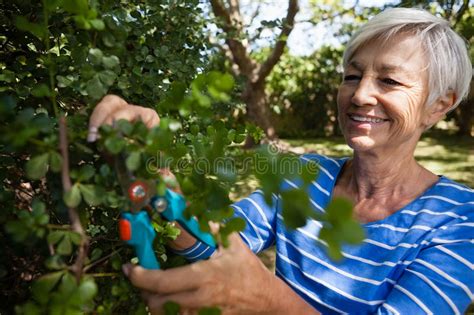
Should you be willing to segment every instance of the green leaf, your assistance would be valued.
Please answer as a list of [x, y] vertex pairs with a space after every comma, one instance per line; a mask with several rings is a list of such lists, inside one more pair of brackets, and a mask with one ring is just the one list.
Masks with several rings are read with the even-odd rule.
[[211, 86], [213, 86], [218, 90], [222, 92], [227, 92], [231, 91], [234, 85], [234, 79], [231, 74], [226, 73], [224, 74], [211, 72], [209, 75], [211, 83]]
[[82, 239], [80, 234], [76, 232], [68, 232], [68, 235], [72, 243], [76, 245], [80, 245]]
[[45, 262], [45, 266], [50, 270], [57, 270], [62, 269], [66, 267], [66, 265], [61, 256], [59, 255], [55, 255], [47, 258]]
[[96, 206], [102, 203], [103, 198], [104, 190], [99, 188], [99, 186], [93, 185], [87, 185], [81, 184], [80, 183], [79, 188], [82, 194], [82, 196], [88, 205], [92, 206]]
[[33, 283], [32, 288], [33, 297], [41, 304], [46, 304], [50, 297], [50, 293], [57, 285], [61, 279], [64, 274], [61, 270], [57, 272], [51, 273], [43, 276], [39, 278]]
[[32, 211], [31, 213], [35, 220], [35, 224], [39, 226], [46, 225], [49, 221], [49, 216], [46, 212], [46, 208], [45, 204], [38, 199], [34, 199], [32, 203]]
[[300, 189], [294, 189], [290, 190], [281, 192], [282, 202], [282, 213], [284, 220], [285, 224], [290, 228], [295, 229], [302, 226], [306, 224], [306, 221], [312, 212], [309, 201], [308, 196], [304, 190]]
[[64, 236], [65, 235], [65, 231], [53, 231], [49, 233], [47, 237], [47, 241], [50, 245], [54, 245], [58, 243]]
[[119, 120], [115, 122], [115, 126], [123, 135], [128, 136], [132, 135], [132, 133], [134, 129], [134, 125], [129, 121], [125, 119], [119, 119]]
[[96, 75], [86, 83], [86, 93], [94, 99], [99, 99], [103, 97], [107, 92], [108, 88], [102, 83], [99, 77], [100, 76], [96, 74]]
[[191, 134], [192, 134], [196, 136], [199, 132], [200, 129], [198, 125], [194, 124], [195, 125], [191, 125], [190, 130]]
[[119, 65], [120, 61], [118, 57], [114, 55], [111, 56], [102, 58], [102, 62], [105, 68], [113, 70], [111, 69], [113, 69]]
[[65, 203], [68, 207], [74, 208], [78, 206], [80, 204], [82, 197], [81, 199], [81, 194], [80, 189], [78, 184], [74, 184], [70, 190], [68, 192], [64, 193], [63, 199]]
[[361, 243], [364, 239], [365, 238], [365, 234], [364, 230], [359, 223], [353, 220], [349, 220], [351, 221], [345, 221], [341, 226], [341, 231], [344, 242], [346, 242], [350, 244], [357, 244]]
[[57, 172], [61, 171], [62, 163], [62, 157], [58, 152], [54, 151], [49, 151], [50, 155], [49, 159], [50, 165], [52, 171]]
[[86, 0], [62, 0], [62, 7], [67, 11], [70, 13], [75, 14], [86, 16], [87, 15], [89, 10], [88, 1]]
[[87, 164], [83, 166], [82, 166], [79, 172], [77, 179], [79, 181], [87, 181], [91, 179], [95, 174], [95, 169], [92, 165], [88, 164]]
[[240, 218], [233, 218], [228, 221], [225, 224], [224, 228], [221, 230], [222, 234], [228, 235], [234, 232], [241, 231], [245, 229], [246, 223], [244, 219]]
[[102, 257], [103, 252], [102, 249], [98, 248], [94, 248], [91, 253], [90, 256], [91, 261], [93, 261], [97, 260], [101, 257]]
[[41, 201], [39, 199], [35, 198], [32, 202], [32, 213], [35, 215], [45, 213], [46, 209], [46, 208], [45, 204]]
[[100, 49], [96, 48], [91, 48], [89, 51], [88, 58], [90, 62], [94, 65], [99, 65], [102, 63], [103, 57], [103, 53]]
[[48, 168], [49, 153], [44, 153], [40, 155], [30, 159], [26, 164], [26, 170], [27, 176], [31, 179], [39, 179], [45, 176], [46, 172], [47, 172]]
[[99, 31], [101, 31], [105, 29], [105, 25], [103, 21], [100, 19], [90, 19], [89, 22], [93, 28]]
[[56, 249], [58, 254], [63, 255], [70, 255], [72, 251], [72, 245], [71, 240], [69, 234], [65, 234], [64, 237], [59, 243]]
[[87, 278], [83, 280], [80, 284], [76, 293], [79, 297], [80, 301], [79, 305], [82, 305], [90, 303], [96, 295], [98, 291], [98, 289], [97, 285], [93, 279], [94, 278], [87, 277]]
[[30, 234], [29, 227], [25, 226], [24, 222], [20, 221], [8, 221], [5, 225], [5, 229], [7, 233], [11, 235], [16, 242], [21, 242], [25, 240], [28, 236]]
[[141, 161], [141, 154], [139, 151], [135, 151], [131, 153], [130, 154], [126, 160], [126, 166], [130, 171], [134, 171], [138, 169], [140, 167]]
[[69, 75], [65, 77], [65, 76], [58, 75], [57, 74], [56, 79], [58, 83], [58, 87], [62, 88], [70, 86], [75, 80], [75, 79], [73, 76]]
[[115, 81], [117, 77], [117, 76], [114, 71], [108, 70], [104, 70], [98, 74], [100, 80], [104, 85], [108, 87], [112, 85]]
[[227, 135], [227, 139], [232, 142], [233, 142], [236, 136], [236, 131], [233, 129], [229, 130], [229, 131]]
[[36, 86], [31, 90], [31, 94], [35, 97], [41, 98], [42, 97], [49, 97], [51, 94], [49, 87], [45, 84], [43, 83]]
[[219, 315], [221, 314], [221, 310], [219, 308], [215, 307], [206, 307], [199, 309], [198, 314], [199, 315]]
[[105, 146], [109, 152], [115, 155], [121, 152], [124, 148], [126, 144], [125, 140], [123, 138], [119, 137], [110, 137], [108, 138], [107, 138], [104, 144], [105, 144]]
[[164, 312], [165, 310], [165, 315], [178, 315], [180, 311], [180, 305], [175, 302], [169, 301], [163, 305]]
[[44, 26], [43, 24], [39, 24], [30, 22], [26, 17], [21, 16], [17, 16], [16, 18], [15, 16], [15, 24], [17, 28], [23, 31], [26, 31], [31, 33], [37, 37], [41, 40], [43, 40], [47, 37], [48, 33], [48, 31]]
[[47, 10], [50, 11], [54, 11], [62, 1], [60, 0], [44, 0], [43, 3]]

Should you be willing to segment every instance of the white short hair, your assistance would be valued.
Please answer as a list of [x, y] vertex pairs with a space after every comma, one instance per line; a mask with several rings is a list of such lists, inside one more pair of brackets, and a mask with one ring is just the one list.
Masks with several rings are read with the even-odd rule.
[[391, 8], [377, 15], [359, 29], [350, 39], [343, 57], [343, 66], [345, 67], [358, 49], [374, 40], [381, 40], [385, 42], [399, 34], [410, 34], [420, 39], [428, 59], [428, 80], [429, 94], [426, 104], [431, 105], [440, 97], [452, 91], [456, 98], [451, 110], [455, 108], [468, 95], [470, 82], [473, 74], [473, 69], [467, 47], [467, 42], [451, 28], [449, 22], [433, 15], [425, 10], [413, 8]]

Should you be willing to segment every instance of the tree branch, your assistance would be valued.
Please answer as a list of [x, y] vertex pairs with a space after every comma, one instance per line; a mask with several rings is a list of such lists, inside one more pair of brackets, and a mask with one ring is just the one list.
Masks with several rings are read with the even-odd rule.
[[[239, 31], [239, 26], [233, 21], [233, 17], [225, 7], [220, 0], [211, 0], [211, 4], [214, 14], [217, 18], [221, 19], [222, 23], [222, 28], [226, 35], [226, 42], [229, 48], [232, 53], [232, 58], [234, 62], [238, 65], [241, 73], [250, 77], [255, 67], [255, 63], [249, 56], [247, 50], [247, 46], [241, 41], [235, 38], [242, 35], [241, 31]], [[233, 5], [238, 5], [238, 2], [231, 4], [231, 9]], [[233, 15], [235, 15], [235, 7], [234, 9]]]
[[250, 21], [248, 25], [246, 26], [249, 26], [253, 25], [255, 19], [258, 15], [261, 7], [262, 2], [259, 1], [257, 5], [257, 7], [253, 13], [250, 18]]
[[270, 55], [267, 59], [261, 66], [258, 72], [255, 83], [256, 84], [262, 83], [269, 74], [280, 58], [283, 53], [285, 46], [286, 46], [287, 38], [293, 29], [294, 26], [295, 16], [298, 11], [298, 0], [289, 0], [288, 10], [281, 32], [278, 37], [274, 48]]
[[83, 271], [84, 273], [88, 271], [90, 269], [103, 262], [107, 260], [114, 255], [120, 252], [123, 248], [123, 247], [116, 250], [115, 250], [109, 254], [93, 262], [86, 266], [85, 266]]
[[[88, 238], [81, 224], [79, 216], [75, 208], [68, 208], [68, 213], [71, 224], [71, 230], [81, 235], [81, 242], [78, 248], [76, 260], [70, 269], [75, 273], [76, 281], [79, 283], [83, 272], [83, 267], [87, 254], [89, 243]], [[66, 118], [62, 115], [59, 120], [59, 138], [60, 142], [59, 144], [62, 157], [62, 168], [61, 172], [63, 191], [65, 193], [71, 190], [72, 186], [69, 171], [69, 165], [68, 146], [67, 133]]]
[[462, 17], [469, 7], [469, 1], [471, 0], [464, 0], [463, 3], [458, 11], [455, 16], [453, 26], [455, 26], [461, 21]]

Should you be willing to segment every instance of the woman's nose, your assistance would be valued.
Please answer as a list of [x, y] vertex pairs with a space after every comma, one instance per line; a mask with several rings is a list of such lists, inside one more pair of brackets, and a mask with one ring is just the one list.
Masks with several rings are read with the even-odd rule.
[[372, 78], [367, 77], [361, 79], [354, 92], [351, 99], [352, 103], [358, 106], [363, 106], [370, 105], [375, 106], [378, 102], [376, 96], [377, 89], [374, 83]]

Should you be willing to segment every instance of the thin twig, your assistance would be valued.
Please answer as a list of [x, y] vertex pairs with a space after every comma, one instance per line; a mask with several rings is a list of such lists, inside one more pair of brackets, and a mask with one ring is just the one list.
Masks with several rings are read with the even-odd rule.
[[[71, 269], [75, 274], [77, 282], [80, 282], [83, 271], [83, 266], [86, 258], [89, 245], [89, 240], [81, 224], [79, 216], [75, 208], [68, 208], [68, 212], [71, 224], [71, 229], [81, 236], [81, 242], [78, 248], [76, 260], [71, 267]], [[62, 115], [59, 120], [59, 127], [60, 149], [62, 157], [62, 170], [61, 172], [63, 189], [64, 193], [70, 191], [72, 187], [69, 171], [69, 165], [68, 146], [67, 133], [66, 118]]]
[[84, 267], [83, 270], [84, 274], [85, 273], [92, 268], [113, 256], [114, 255], [119, 252], [123, 249], [123, 247], [116, 250], [114, 251], [108, 255], [101, 258]]
[[90, 276], [98, 278], [96, 277], [116, 277], [121, 275], [121, 273], [92, 273], [88, 275], [90, 275]]

